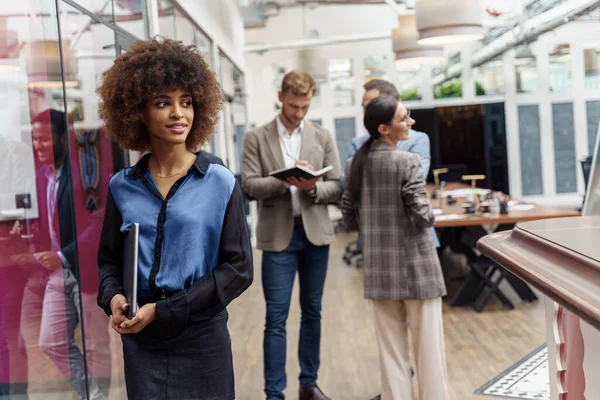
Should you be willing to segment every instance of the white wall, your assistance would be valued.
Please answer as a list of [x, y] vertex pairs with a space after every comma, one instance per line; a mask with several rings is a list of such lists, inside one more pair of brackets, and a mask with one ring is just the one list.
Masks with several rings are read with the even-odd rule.
[[[517, 109], [520, 104], [536, 104], [540, 106], [541, 126], [542, 167], [544, 186], [544, 199], [534, 199], [573, 205], [579, 203], [585, 187], [577, 164], [578, 193], [574, 195], [556, 195], [553, 137], [551, 108], [554, 102], [574, 102], [575, 146], [578, 160], [587, 154], [588, 137], [585, 101], [600, 99], [600, 90], [584, 90], [583, 41], [600, 40], [600, 32], [597, 21], [571, 23], [541, 37], [533, 46], [538, 56], [539, 90], [533, 94], [517, 94], [515, 87], [514, 56], [512, 51], [503, 56], [506, 94], [501, 96], [475, 96], [473, 72], [468, 63], [473, 51], [481, 47], [481, 43], [467, 44], [445, 49], [446, 55], [457, 50], [461, 52], [462, 66], [463, 98], [457, 99], [433, 100], [431, 65], [421, 65], [419, 71], [422, 81], [421, 91], [424, 98], [420, 101], [407, 103], [408, 108], [428, 108], [440, 106], [505, 102], [510, 190], [513, 196], [521, 196], [520, 152]], [[397, 25], [397, 18], [388, 6], [325, 6], [314, 9], [305, 8], [285, 9], [277, 16], [269, 19], [266, 28], [246, 30], [247, 43], [275, 43], [305, 38], [305, 33], [313, 29], [318, 30], [321, 38], [340, 35], [390, 30]], [[322, 86], [322, 103], [320, 107], [312, 107], [307, 117], [323, 119], [323, 126], [333, 132], [334, 118], [355, 116], [358, 135], [362, 124], [362, 111], [360, 104], [364, 79], [364, 58], [371, 56], [387, 56], [389, 79], [396, 84], [396, 73], [393, 58], [391, 38], [369, 41], [323, 46], [318, 49], [321, 57], [328, 59], [350, 57], [354, 60], [355, 92], [355, 105], [351, 107], [333, 107], [332, 94], [329, 83]], [[276, 112], [273, 106], [277, 101], [277, 90], [273, 65], [279, 65], [287, 70], [300, 67], [297, 50], [268, 51], [264, 54], [246, 53], [249, 100], [249, 122], [260, 125], [273, 118]], [[548, 52], [551, 43], [571, 43], [573, 82], [572, 91], [563, 93], [551, 93], [549, 89]]]

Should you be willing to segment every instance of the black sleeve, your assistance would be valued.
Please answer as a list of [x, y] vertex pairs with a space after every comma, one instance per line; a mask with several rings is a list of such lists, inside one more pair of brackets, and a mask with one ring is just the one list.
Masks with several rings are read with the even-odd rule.
[[109, 187], [107, 198], [105, 214], [102, 229], [98, 253], [98, 262], [100, 282], [97, 299], [98, 305], [105, 311], [107, 315], [111, 315], [110, 302], [114, 295], [124, 293], [121, 266], [123, 250], [124, 237], [120, 230], [122, 223], [122, 217], [115, 203]]
[[225, 213], [219, 248], [219, 265], [211, 272], [203, 276], [190, 287], [169, 298], [156, 302], [156, 320], [172, 323], [185, 324], [191, 316], [196, 321], [208, 320], [220, 312], [233, 300], [242, 294], [251, 284], [253, 280], [253, 268], [252, 249], [243, 204], [242, 192], [237, 182], [236, 182]]

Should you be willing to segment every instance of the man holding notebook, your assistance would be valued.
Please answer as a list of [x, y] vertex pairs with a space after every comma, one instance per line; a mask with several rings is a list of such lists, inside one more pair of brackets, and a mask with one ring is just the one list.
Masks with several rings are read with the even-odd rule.
[[[315, 82], [307, 73], [292, 70], [284, 77], [279, 98], [282, 104], [281, 112], [273, 121], [246, 134], [244, 142], [242, 168], [242, 188], [247, 196], [258, 201], [257, 247], [263, 250], [262, 265], [262, 285], [267, 307], [264, 343], [264, 366], [265, 392], [267, 399], [284, 399], [283, 392], [286, 386], [286, 324], [294, 280], [298, 272], [300, 288], [301, 323], [298, 354], [300, 366], [300, 400], [328, 399], [316, 385], [320, 361], [321, 305], [330, 245], [334, 240], [334, 230], [328, 214], [327, 204], [338, 200], [341, 194], [339, 180], [341, 171], [336, 144], [329, 132], [305, 119], [315, 88]], [[316, 171], [331, 166], [332, 170], [314, 178], [289, 177], [282, 181], [269, 173], [296, 166]]]

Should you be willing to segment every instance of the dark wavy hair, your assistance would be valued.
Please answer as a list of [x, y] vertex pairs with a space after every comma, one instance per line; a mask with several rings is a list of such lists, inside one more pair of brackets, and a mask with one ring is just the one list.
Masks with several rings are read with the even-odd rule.
[[357, 151], [352, 160], [350, 175], [350, 185], [349, 189], [352, 200], [356, 204], [360, 203], [360, 197], [361, 193], [364, 169], [364, 165], [373, 142], [380, 137], [380, 133], [378, 129], [380, 125], [389, 125], [395, 115], [399, 102], [397, 98], [389, 96], [380, 96], [370, 101], [366, 108], [364, 116], [364, 125], [369, 133], [369, 138]]
[[125, 149], [141, 151], [148, 150], [150, 145], [148, 130], [142, 120], [143, 113], [148, 99], [161, 92], [176, 90], [186, 90], [192, 94], [194, 113], [194, 120], [186, 142], [187, 149], [194, 150], [209, 139], [218, 118], [218, 113], [222, 106], [222, 94], [221, 87], [212, 71], [195, 46], [185, 46], [177, 41], [158, 37], [153, 40], [135, 42], [128, 51], [117, 58], [112, 67], [103, 73], [103, 81], [97, 91], [101, 100], [101, 105], [107, 136], [117, 142]]

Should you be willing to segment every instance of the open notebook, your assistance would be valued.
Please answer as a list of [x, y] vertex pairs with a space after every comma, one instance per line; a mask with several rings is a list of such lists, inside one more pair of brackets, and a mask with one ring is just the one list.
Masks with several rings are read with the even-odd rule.
[[331, 165], [316, 171], [297, 165], [293, 167], [277, 170], [270, 173], [269, 172], [269, 176], [272, 176], [284, 181], [288, 178], [293, 177], [297, 178], [312, 179], [322, 176], [333, 169]]

